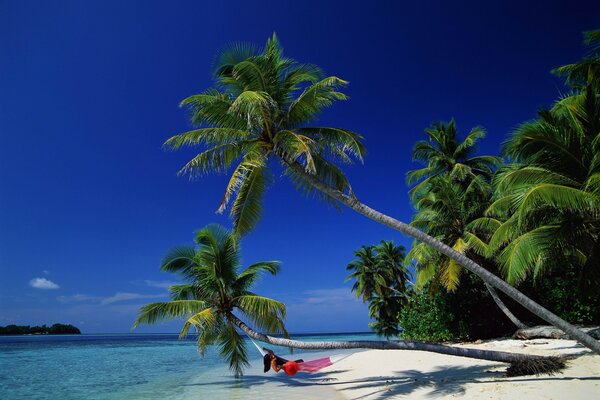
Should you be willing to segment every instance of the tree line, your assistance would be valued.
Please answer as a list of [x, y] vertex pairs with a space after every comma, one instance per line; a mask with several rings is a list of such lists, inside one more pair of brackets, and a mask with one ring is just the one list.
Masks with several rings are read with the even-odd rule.
[[0, 335], [18, 335], [41, 334], [48, 334], [52, 335], [59, 334], [81, 334], [79, 328], [69, 324], [64, 324], [56, 323], [49, 327], [45, 325], [39, 326], [22, 326], [11, 324], [4, 327], [0, 326]]

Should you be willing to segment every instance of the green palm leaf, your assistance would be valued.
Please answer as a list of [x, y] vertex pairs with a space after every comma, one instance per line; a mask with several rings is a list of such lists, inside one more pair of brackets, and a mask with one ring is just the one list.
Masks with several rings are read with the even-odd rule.
[[193, 313], [196, 313], [207, 307], [207, 302], [200, 300], [175, 300], [168, 302], [163, 302], [153, 303], [143, 306], [140, 310], [138, 317], [134, 323], [133, 328], [140, 324], [153, 324], [166, 319], [181, 318], [186, 317]]
[[194, 326], [199, 333], [202, 334], [201, 332], [205, 330], [210, 330], [214, 326], [217, 319], [215, 314], [211, 308], [207, 308], [194, 315], [188, 318], [179, 334], [179, 338], [182, 339], [186, 337], [191, 326]]

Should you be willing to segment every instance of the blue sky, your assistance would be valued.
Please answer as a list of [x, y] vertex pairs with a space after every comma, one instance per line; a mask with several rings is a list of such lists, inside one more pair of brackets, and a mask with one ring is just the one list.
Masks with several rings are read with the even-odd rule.
[[[407, 222], [412, 217], [404, 179], [406, 171], [419, 166], [411, 163], [411, 148], [432, 121], [455, 118], [461, 133], [481, 124], [489, 132], [479, 152], [494, 155], [509, 131], [562, 94], [565, 88], [548, 70], [582, 57], [581, 32], [600, 27], [600, 3], [580, 1], [504, 2], [338, 2], [230, 1], [226, 2], [4, 1], [0, 3], [0, 308], [0, 324], [73, 323], [87, 333], [128, 332], [137, 310], [144, 303], [166, 299], [166, 288], [175, 278], [159, 271], [159, 261], [169, 247], [192, 242], [195, 231], [212, 221], [230, 226], [229, 217], [215, 214], [226, 183], [226, 176], [208, 176], [194, 183], [175, 174], [195, 151], [167, 153], [160, 146], [169, 137], [190, 127], [179, 101], [211, 86], [211, 65], [217, 52], [231, 42], [244, 41], [261, 45], [276, 31], [289, 57], [321, 66], [326, 72], [349, 81], [349, 101], [337, 105], [320, 116], [320, 123], [352, 129], [363, 135], [369, 152], [364, 165], [351, 166], [347, 171], [358, 197], [373, 207]], [[365, 331], [368, 323], [367, 308], [351, 296], [344, 269], [358, 247], [385, 239], [410, 247], [411, 240], [346, 210], [338, 211], [300, 194], [280, 175], [266, 196], [264, 218], [242, 244], [245, 265], [262, 260], [282, 260], [281, 275], [263, 279], [256, 291], [288, 304], [288, 326], [291, 331]], [[177, 332], [178, 323], [138, 328], [138, 332]]]

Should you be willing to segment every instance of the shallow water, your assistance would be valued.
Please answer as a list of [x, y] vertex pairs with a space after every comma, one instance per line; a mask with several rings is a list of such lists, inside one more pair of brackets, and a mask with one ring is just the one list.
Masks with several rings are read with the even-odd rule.
[[[199, 357], [194, 340], [178, 341], [176, 335], [77, 335], [73, 336], [34, 336], [0, 337], [0, 400], [35, 400], [74, 399], [121, 400], [146, 399], [151, 400], [255, 399], [258, 394], [265, 399], [283, 396], [287, 399], [342, 399], [330, 384], [336, 378], [326, 373], [305, 374], [300, 373], [293, 377], [271, 372], [264, 374], [262, 370], [262, 358], [251, 343], [247, 345], [252, 364], [241, 380], [233, 378], [226, 364], [218, 355], [216, 348], [209, 348], [204, 358]], [[373, 338], [370, 334], [350, 334], [346, 335], [326, 335], [303, 336], [301, 340], [348, 340]], [[293, 358], [315, 359], [325, 353], [303, 351], [294, 353]], [[284, 357], [290, 351], [268, 346]]]

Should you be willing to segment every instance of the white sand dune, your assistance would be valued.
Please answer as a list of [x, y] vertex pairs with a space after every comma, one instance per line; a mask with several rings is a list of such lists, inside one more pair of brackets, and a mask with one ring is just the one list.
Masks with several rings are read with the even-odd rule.
[[507, 339], [475, 344], [465, 344], [461, 346], [467, 347], [543, 355], [581, 355], [568, 363], [567, 368], [560, 374], [552, 376], [548, 375], [504, 378], [505, 364], [417, 351], [391, 351], [371, 350], [357, 353], [327, 369], [327, 384], [336, 388], [345, 398], [354, 400], [395, 399], [453, 399], [457, 398], [472, 399], [546, 399], [600, 399], [600, 356], [591, 354], [589, 350], [571, 340], [538, 339], [525, 341]]

